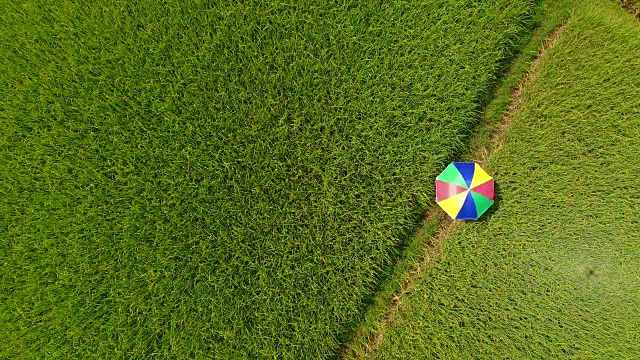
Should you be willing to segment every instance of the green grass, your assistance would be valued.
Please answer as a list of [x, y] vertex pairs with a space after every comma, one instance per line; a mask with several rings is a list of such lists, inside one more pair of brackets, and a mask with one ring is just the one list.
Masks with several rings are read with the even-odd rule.
[[0, 358], [319, 358], [331, 356], [362, 319], [362, 310], [403, 240], [408, 237], [433, 195], [432, 180], [444, 162], [460, 149], [501, 67], [530, 22], [533, 0], [349, 2], [204, 2], [15, 1], [0, 0], [0, 170]]
[[[472, 129], [472, 136], [462, 149], [459, 156], [467, 161], [474, 161], [470, 157], [472, 151], [477, 148], [485, 146], [495, 126], [501, 119], [504, 110], [508, 104], [512, 90], [521, 80], [529, 69], [529, 64], [536, 56], [540, 47], [548, 35], [568, 17], [570, 0], [543, 2], [537, 4], [534, 14], [535, 31], [520, 38], [521, 42], [517, 56], [506, 64], [504, 73], [501, 77], [500, 82], [491, 96], [491, 100], [483, 110], [480, 121]], [[443, 218], [447, 216], [443, 211], [423, 220], [415, 235], [410, 238], [394, 266], [391, 274], [385, 278], [371, 305], [367, 309], [364, 319], [354, 337], [347, 342], [343, 352], [344, 358], [350, 358], [362, 356], [374, 331], [379, 330], [385, 313], [391, 306], [396, 295], [401, 291], [403, 284], [411, 278], [410, 272], [423, 260], [425, 250], [431, 247], [430, 243]]]
[[380, 359], [464, 358], [511, 359], [612, 359], [635, 358], [640, 351], [638, 326], [640, 322], [640, 246], [638, 241], [640, 204], [640, 165], [637, 160], [640, 135], [640, 23], [613, 1], [588, 0], [575, 7], [559, 42], [542, 58], [538, 74], [525, 90], [523, 107], [514, 119], [503, 149], [492, 156], [487, 167], [496, 178], [499, 199], [492, 214], [478, 222], [463, 223], [446, 244], [437, 265], [422, 272], [413, 292], [404, 298], [403, 307], [393, 326], [384, 333], [381, 346], [373, 357]]

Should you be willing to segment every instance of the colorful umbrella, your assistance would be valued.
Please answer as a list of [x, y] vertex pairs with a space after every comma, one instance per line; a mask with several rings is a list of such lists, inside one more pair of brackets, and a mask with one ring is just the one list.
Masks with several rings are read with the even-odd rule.
[[456, 219], [478, 219], [494, 202], [494, 180], [478, 164], [471, 162], [452, 162], [436, 179], [436, 201], [451, 218]]

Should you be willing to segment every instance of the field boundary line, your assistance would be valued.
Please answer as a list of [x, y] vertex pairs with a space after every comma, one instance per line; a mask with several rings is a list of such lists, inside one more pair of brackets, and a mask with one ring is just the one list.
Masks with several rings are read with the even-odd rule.
[[[367, 339], [367, 345], [363, 348], [363, 352], [353, 358], [358, 359], [369, 359], [381, 344], [383, 340], [383, 334], [386, 329], [392, 326], [398, 313], [402, 310], [402, 301], [407, 294], [413, 291], [416, 281], [424, 270], [434, 265], [435, 261], [440, 255], [441, 248], [445, 241], [449, 239], [460, 223], [442, 215], [442, 211], [434, 204], [424, 215], [425, 219], [439, 217], [443, 219], [438, 226], [436, 231], [429, 241], [421, 260], [408, 272], [408, 276], [401, 285], [401, 290], [392, 297], [390, 306], [380, 319], [380, 324]], [[537, 76], [542, 58], [560, 39], [566, 28], [566, 22], [563, 22], [552, 30], [530, 63], [529, 68], [522, 79], [515, 87], [511, 89], [508, 104], [499, 122], [494, 125], [486, 145], [478, 147], [470, 152], [470, 159], [480, 164], [484, 164], [494, 152], [499, 150], [505, 145], [505, 136], [511, 125], [514, 117], [520, 110], [523, 102], [523, 91]]]
[[640, 20], [640, 1], [638, 0], [619, 0], [620, 5], [626, 10], [633, 15], [639, 20]]

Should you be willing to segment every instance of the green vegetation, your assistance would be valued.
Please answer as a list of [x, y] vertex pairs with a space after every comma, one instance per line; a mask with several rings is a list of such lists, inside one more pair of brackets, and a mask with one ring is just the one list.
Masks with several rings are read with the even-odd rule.
[[[570, 0], [544, 2], [538, 3], [534, 14], [534, 21], [536, 29], [531, 35], [521, 37], [522, 45], [518, 50], [519, 54], [507, 65], [508, 69], [503, 75], [489, 102], [485, 108], [480, 121], [472, 129], [473, 133], [467, 145], [461, 150], [462, 158], [466, 161], [474, 161], [470, 156], [472, 151], [486, 145], [495, 126], [499, 122], [510, 99], [511, 91], [522, 79], [530, 67], [530, 63], [535, 57], [548, 35], [568, 17], [570, 8]], [[447, 215], [442, 212], [423, 220], [417, 232], [407, 243], [406, 247], [393, 268], [393, 273], [385, 279], [368, 309], [355, 337], [348, 342], [343, 350], [343, 355], [348, 358], [361, 356], [367, 346], [372, 333], [380, 328], [385, 312], [392, 307], [394, 297], [400, 292], [404, 283], [411, 277], [410, 272], [414, 269], [415, 265], [423, 260], [425, 249], [432, 247], [431, 242], [434, 234], [441, 222]]]
[[87, 2], [0, 1], [0, 199], [0, 358], [316, 358], [331, 356], [361, 320], [361, 312], [382, 274], [389, 270], [396, 246], [409, 234], [433, 195], [432, 180], [446, 160], [459, 150], [506, 57], [510, 56], [531, 18], [532, 0], [495, 0], [471, 3], [460, 0], [373, 2], [217, 2], [213, 7], [198, 1], [164, 3], [155, 1], [118, 2], [99, 0]]
[[639, 354], [638, 329], [640, 322], [640, 246], [638, 242], [640, 202], [640, 163], [636, 160], [640, 147], [640, 23], [613, 2], [588, 0], [575, 7], [560, 39], [541, 59], [539, 71], [523, 93], [523, 106], [515, 116], [504, 147], [485, 165], [496, 178], [499, 198], [493, 213], [482, 221], [461, 224], [453, 237], [446, 242], [437, 265], [422, 272], [413, 292], [406, 296], [394, 323], [383, 335], [383, 341], [373, 357], [383, 359], [459, 358], [518, 359], [568, 358], [589, 359], [632, 358]]

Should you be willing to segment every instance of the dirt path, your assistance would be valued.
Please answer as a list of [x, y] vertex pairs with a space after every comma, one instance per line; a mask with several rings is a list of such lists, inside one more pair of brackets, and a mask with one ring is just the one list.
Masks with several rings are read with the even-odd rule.
[[[410, 271], [399, 292], [393, 296], [391, 305], [379, 321], [381, 325], [369, 337], [366, 346], [360, 354], [353, 358], [358, 359], [369, 359], [384, 340], [384, 333], [386, 329], [393, 325], [396, 316], [402, 309], [402, 303], [405, 295], [413, 291], [416, 279], [422, 274], [424, 269], [433, 265], [435, 260], [439, 257], [442, 244], [449, 239], [459, 223], [443, 215], [441, 210], [435, 205], [425, 214], [425, 218], [430, 218], [434, 216], [440, 216], [444, 219], [433, 236], [421, 261]], [[493, 127], [489, 140], [486, 144], [473, 150], [470, 157], [474, 161], [480, 164], [484, 163], [492, 154], [503, 146], [505, 135], [509, 129], [514, 116], [520, 109], [522, 102], [522, 91], [537, 77], [540, 62], [550, 48], [554, 46], [561, 37], [565, 28], [564, 23], [554, 29], [550, 34], [531, 63], [529, 69], [524, 77], [516, 87], [512, 89], [509, 104], [500, 122]], [[342, 351], [343, 358], [348, 357], [344, 355], [349, 351]]]

